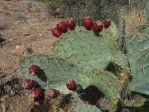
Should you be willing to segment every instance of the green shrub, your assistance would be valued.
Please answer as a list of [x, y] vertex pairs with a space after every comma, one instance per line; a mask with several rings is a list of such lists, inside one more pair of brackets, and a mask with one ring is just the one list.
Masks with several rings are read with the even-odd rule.
[[49, 9], [50, 13], [51, 14], [55, 16], [68, 18], [70, 17], [75, 18], [79, 25], [81, 25], [81, 23], [80, 21], [84, 18], [82, 17], [90, 16], [94, 19], [97, 20], [101, 20], [101, 21], [106, 18], [110, 18], [114, 20], [118, 21], [118, 10], [123, 6], [128, 5], [128, 0], [123, 1], [121, 0], [118, 1], [114, 0], [45, 0], [46, 3]]

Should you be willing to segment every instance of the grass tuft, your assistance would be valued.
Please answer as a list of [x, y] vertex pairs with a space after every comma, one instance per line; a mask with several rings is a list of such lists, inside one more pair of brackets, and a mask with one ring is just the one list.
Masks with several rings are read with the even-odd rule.
[[147, 23], [147, 18], [146, 11], [144, 10], [139, 9], [135, 8], [130, 11], [126, 11], [125, 16], [126, 31], [127, 38], [129, 36], [135, 28], [146, 23]]

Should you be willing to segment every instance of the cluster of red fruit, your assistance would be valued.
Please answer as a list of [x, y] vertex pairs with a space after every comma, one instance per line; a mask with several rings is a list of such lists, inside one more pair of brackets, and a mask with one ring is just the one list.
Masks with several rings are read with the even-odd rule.
[[[103, 27], [106, 28], [108, 28], [109, 27], [111, 22], [110, 23], [110, 19], [105, 19], [103, 23], [99, 21], [100, 22], [93, 22], [93, 19], [91, 17], [87, 17], [83, 19], [83, 23], [84, 27], [88, 30], [91, 30], [92, 29], [94, 33], [98, 33], [102, 31]], [[74, 30], [76, 25], [75, 21], [73, 20], [75, 19], [69, 19], [66, 23], [62, 21], [56, 25], [56, 27], [51, 31], [54, 36], [58, 38], [59, 37], [60, 37], [62, 33], [66, 33], [69, 27], [70, 30]]]
[[[44, 92], [43, 94], [43, 89], [42, 89], [39, 87], [34, 86], [36, 85], [34, 81], [29, 79], [27, 79], [23, 81], [23, 84], [22, 84], [25, 89], [33, 89], [33, 93], [35, 97], [36, 98], [37, 98], [41, 100], [40, 98], [43, 98]], [[36, 74], [39, 73], [41, 69], [37, 66], [35, 65], [31, 65], [28, 70], [29, 75], [36, 76], [34, 75], [38, 75]], [[77, 86], [74, 80], [67, 80], [66, 83], [67, 88], [70, 90], [75, 91], [77, 87]], [[54, 98], [58, 96], [59, 92], [57, 90], [53, 89], [49, 89], [48, 91], [48, 95], [50, 98]]]
[[58, 24], [57, 24], [55, 28], [51, 31], [54, 36], [58, 38], [59, 37], [60, 37], [62, 33], [66, 33], [69, 27], [70, 30], [74, 30], [76, 25], [75, 21], [73, 20], [75, 19], [69, 19], [66, 23], [62, 21]]

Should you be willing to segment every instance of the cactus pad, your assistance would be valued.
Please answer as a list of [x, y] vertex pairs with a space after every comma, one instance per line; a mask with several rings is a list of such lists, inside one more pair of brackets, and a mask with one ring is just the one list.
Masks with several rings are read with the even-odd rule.
[[[85, 75], [81, 73], [75, 65], [73, 65], [61, 60], [62, 59], [57, 59], [52, 56], [48, 55], [33, 55], [29, 57], [23, 59], [20, 64], [21, 64], [21, 71], [23, 75], [26, 79], [31, 79], [37, 82], [41, 87], [45, 89], [52, 88], [56, 89], [63, 93], [68, 93], [69, 91], [66, 86], [66, 80], [71, 79], [75, 80], [77, 84], [78, 83], [80, 84], [84, 87], [87, 87], [88, 85], [88, 78], [86, 77], [86, 73]], [[39, 75], [33, 76], [28, 75], [28, 67], [33, 64], [39, 66], [42, 70], [42, 71]]]
[[76, 29], [76, 30], [68, 32], [62, 36], [58, 42], [53, 48], [53, 54], [57, 56], [55, 57], [59, 57], [69, 61], [70, 62], [75, 64], [81, 68], [88, 72], [92, 71], [94, 69], [102, 69], [106, 67], [109, 63], [111, 60], [111, 54], [109, 49], [104, 42], [104, 41], [100, 36], [96, 36], [92, 31], [88, 31], [84, 29]]
[[149, 74], [148, 76], [149, 70], [149, 53], [148, 51], [144, 51], [144, 53], [143, 51], [138, 59], [137, 59], [135, 64], [137, 64], [132, 66], [135, 66], [135, 70], [136, 69], [133, 75], [133, 79], [131, 87], [132, 91], [134, 91], [142, 93], [149, 95], [149, 86], [148, 88], [149, 82], [148, 83], [149, 78]]
[[103, 29], [101, 33], [100, 32], [101, 36], [109, 48], [111, 53], [112, 54], [116, 54], [116, 53], [118, 49], [117, 38], [118, 40], [118, 30], [115, 23], [113, 22], [111, 22], [111, 24], [109, 28], [105, 29]]
[[117, 99], [118, 94], [119, 96], [120, 87], [120, 83], [116, 76], [115, 77], [112, 73], [104, 71], [96, 71], [92, 73], [91, 72], [89, 79], [91, 85], [95, 85], [100, 91], [102, 91], [105, 96], [110, 99]]
[[112, 61], [110, 61], [120, 66], [123, 70], [127, 68], [128, 66], [128, 62], [127, 58], [123, 52], [121, 51], [117, 51], [117, 53], [113, 56], [112, 57]]
[[143, 34], [143, 32], [138, 34], [134, 33], [130, 38], [130, 41], [127, 43], [128, 47], [128, 57], [130, 65], [130, 68], [132, 73], [133, 79], [131, 84], [130, 87], [131, 90], [134, 91], [149, 95], [149, 90], [148, 83], [149, 85], [148, 79], [149, 81], [149, 74], [148, 76], [149, 70], [149, 37], [147, 32], [146, 34], [146, 30]]
[[149, 1], [147, 1], [146, 7], [147, 17], [149, 20]]

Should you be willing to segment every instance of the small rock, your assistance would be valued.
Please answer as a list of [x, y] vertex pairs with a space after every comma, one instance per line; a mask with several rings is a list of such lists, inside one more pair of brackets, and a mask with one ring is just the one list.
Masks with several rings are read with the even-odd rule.
[[0, 30], [5, 30], [5, 28], [1, 26], [0, 25]]
[[42, 33], [39, 33], [39, 36], [42, 37], [43, 36]]
[[17, 45], [13, 51], [14, 54], [22, 55], [23, 54], [26, 52], [26, 47], [24, 46]]
[[4, 42], [5, 41], [7, 40], [4, 38], [3, 39], [0, 33], [0, 43]]
[[32, 2], [29, 2], [27, 5], [28, 10], [29, 9], [32, 8]]
[[23, 36], [29, 36], [31, 34], [29, 33], [24, 33]]
[[30, 48], [26, 48], [28, 54], [32, 54], [33, 52], [34, 51]]

